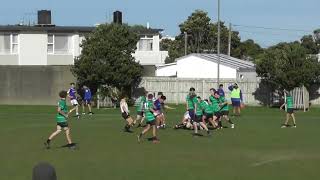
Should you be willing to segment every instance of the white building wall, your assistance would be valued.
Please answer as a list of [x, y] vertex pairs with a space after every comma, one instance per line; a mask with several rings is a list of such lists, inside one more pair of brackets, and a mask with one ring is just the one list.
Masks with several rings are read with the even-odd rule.
[[156, 76], [166, 76], [164, 77], [176, 76], [177, 72], [177, 64], [173, 64], [171, 65], [160, 67], [158, 67], [156, 71]]
[[[217, 78], [217, 63], [210, 61], [205, 60], [197, 57], [191, 56], [190, 56], [183, 59], [178, 60], [177, 65], [177, 77], [180, 78]], [[220, 65], [220, 78], [237, 78], [237, 70], [223, 65]]]
[[45, 33], [36, 33], [38, 34], [32, 33], [34, 34], [28, 33], [20, 33], [19, 36], [19, 48], [18, 52], [19, 56], [19, 65], [47, 65], [47, 34]]
[[[160, 51], [160, 40], [159, 35], [154, 35], [153, 38], [153, 50], [151, 51], [141, 51], [137, 49], [135, 53], [131, 55], [133, 55], [133, 56], [136, 60], [138, 62], [142, 65], [161, 65], [165, 64], [165, 60], [168, 56], [168, 51]], [[139, 46], [139, 44], [136, 45]]]

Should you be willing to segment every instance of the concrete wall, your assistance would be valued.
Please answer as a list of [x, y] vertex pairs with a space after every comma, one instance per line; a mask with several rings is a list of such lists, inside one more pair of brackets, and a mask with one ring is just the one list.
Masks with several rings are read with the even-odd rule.
[[74, 60], [73, 55], [48, 55], [47, 58], [47, 65], [72, 65], [74, 64]]
[[19, 59], [18, 55], [0, 55], [0, 64], [3, 65], [19, 65], [19, 61], [18, 57]]
[[56, 105], [58, 98], [58, 94], [60, 90], [68, 90], [70, 82], [74, 82], [75, 78], [70, 71], [70, 67], [66, 66], [0, 66], [0, 104], [21, 105]]
[[19, 34], [19, 65], [46, 65], [47, 63], [47, 35], [46, 33], [40, 33], [36, 34], [25, 34], [23, 33]]

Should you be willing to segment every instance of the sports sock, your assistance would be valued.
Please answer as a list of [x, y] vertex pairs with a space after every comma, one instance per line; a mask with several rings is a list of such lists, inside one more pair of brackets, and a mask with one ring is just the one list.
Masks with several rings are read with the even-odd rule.
[[48, 145], [51, 141], [50, 139], [47, 139], [46, 143], [47, 142]]

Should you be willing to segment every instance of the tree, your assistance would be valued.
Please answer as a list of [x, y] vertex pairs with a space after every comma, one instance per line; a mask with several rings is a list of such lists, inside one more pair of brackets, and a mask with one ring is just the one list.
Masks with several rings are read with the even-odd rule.
[[[184, 55], [185, 51], [185, 32], [187, 35], [187, 53], [217, 53], [217, 41], [218, 23], [212, 23], [209, 17], [207, 12], [200, 10], [196, 10], [183, 22], [179, 26], [180, 30], [180, 34], [176, 37], [174, 41], [165, 41], [161, 42], [163, 49], [169, 51], [169, 56], [166, 61], [166, 63], [172, 62], [176, 59]], [[238, 31], [232, 31], [231, 37], [231, 56], [238, 57], [250, 57], [251, 54], [247, 55], [248, 50], [238, 49], [241, 43]], [[221, 30], [221, 45], [220, 52], [224, 54], [228, 54], [228, 45], [229, 29], [225, 26], [224, 22], [220, 22]]]
[[302, 37], [301, 40], [301, 45], [306, 49], [308, 54], [318, 54], [319, 50], [319, 47], [317, 45], [315, 40], [312, 35], [306, 35]]
[[137, 34], [132, 31], [128, 25], [122, 25], [111, 23], [113, 24], [104, 24], [97, 27], [95, 31], [88, 36], [81, 46], [83, 48], [82, 53], [79, 57], [75, 58], [75, 62], [71, 72], [76, 76], [78, 84], [81, 85], [86, 84], [95, 92], [101, 85], [105, 85], [119, 89], [121, 93], [130, 96], [132, 88], [137, 86], [141, 79], [143, 67], [137, 63], [132, 55], [135, 51], [138, 40]]
[[263, 53], [263, 49], [256, 43], [251, 39], [249, 39], [245, 41], [240, 43], [239, 47], [235, 50], [238, 52], [235, 52], [235, 57], [237, 57], [241, 59], [252, 61], [255, 61], [256, 58]]
[[174, 62], [175, 60], [176, 59], [184, 55], [184, 44], [183, 46], [182, 41], [166, 39], [165, 39], [160, 42], [160, 50], [163, 51], [168, 51], [169, 56], [165, 59], [165, 62], [166, 64]]
[[295, 88], [303, 85], [310, 88], [310, 85], [319, 81], [320, 71], [320, 64], [314, 56], [309, 56], [306, 49], [298, 42], [294, 42], [292, 43], [281, 43], [277, 45], [266, 50], [264, 54], [257, 60], [256, 68], [258, 76], [262, 78], [262, 80], [266, 82], [274, 89], [282, 89], [291, 90]]

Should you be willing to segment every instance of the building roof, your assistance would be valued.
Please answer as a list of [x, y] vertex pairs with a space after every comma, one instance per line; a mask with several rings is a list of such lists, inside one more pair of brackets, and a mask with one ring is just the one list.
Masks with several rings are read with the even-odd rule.
[[[224, 54], [220, 54], [220, 63], [223, 65], [234, 68], [238, 69], [255, 70], [255, 66], [252, 62], [246, 61], [236, 58]], [[177, 61], [181, 60], [187, 57], [193, 56], [210, 61], [217, 63], [218, 63], [218, 55], [216, 54], [210, 54], [198, 53], [194, 53], [186, 56], [181, 57], [175, 60]]]
[[[22, 31], [26, 32], [41, 32], [60, 33], [72, 33], [76, 32], [81, 33], [89, 33], [95, 30], [97, 28], [93, 26], [57, 26], [53, 25], [43, 26], [37, 26], [17, 25], [0, 25], [0, 32], [18, 32]], [[136, 33], [143, 35], [147, 35], [158, 34], [164, 29], [146, 29], [144, 30], [140, 30]]]

